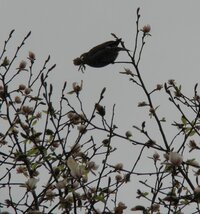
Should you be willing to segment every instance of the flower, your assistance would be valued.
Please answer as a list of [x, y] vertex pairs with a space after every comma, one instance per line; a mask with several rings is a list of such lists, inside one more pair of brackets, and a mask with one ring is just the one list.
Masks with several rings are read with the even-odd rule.
[[30, 114], [33, 113], [33, 108], [28, 106], [22, 106], [21, 112], [23, 113], [21, 114], [28, 115]]
[[186, 163], [187, 164], [194, 167], [199, 168], [200, 168], [200, 166], [198, 162], [194, 159], [189, 159], [191, 160], [187, 160]]
[[27, 168], [23, 166], [20, 166], [16, 168], [17, 174], [24, 174], [22, 175], [28, 176], [27, 169]]
[[15, 103], [20, 104], [21, 102], [21, 98], [18, 96], [17, 96], [14, 98], [15, 102]]
[[123, 164], [121, 163], [119, 163], [114, 166], [114, 167], [116, 171], [119, 171], [123, 169]]
[[98, 114], [103, 117], [104, 117], [106, 112], [105, 113], [105, 108], [101, 105], [98, 103], [95, 104], [95, 109], [96, 109]]
[[58, 181], [56, 185], [57, 189], [62, 189], [66, 187], [67, 181], [68, 180], [64, 179], [60, 181]]
[[37, 112], [35, 116], [36, 119], [40, 119], [42, 117], [42, 113], [41, 112]]
[[74, 94], [72, 93], [80, 94], [78, 93], [82, 90], [83, 84], [83, 80], [81, 80], [81, 84], [80, 85], [76, 82], [73, 82], [72, 86], [73, 90], [67, 93], [70, 94]]
[[194, 190], [194, 197], [197, 202], [200, 202], [200, 186], [197, 186]]
[[34, 53], [30, 51], [29, 50], [29, 54], [28, 58], [31, 62], [32, 64], [34, 62], [36, 58]]
[[57, 194], [50, 189], [47, 189], [46, 193], [45, 194], [47, 198], [47, 200], [53, 201], [54, 197], [55, 198], [56, 195]]
[[67, 115], [69, 119], [72, 124], [76, 125], [83, 122], [83, 116], [76, 113], [72, 111], [70, 111]]
[[128, 68], [124, 68], [125, 71], [124, 72], [120, 72], [118, 73], [129, 75], [134, 76], [133, 72]]
[[155, 150], [155, 153], [153, 155], [153, 160], [156, 161], [160, 160], [160, 156]]
[[115, 213], [120, 214], [124, 213], [123, 212], [123, 209], [124, 211], [127, 207], [123, 202], [119, 202], [117, 207], [115, 207], [114, 211], [115, 209]]
[[195, 149], [199, 149], [199, 148], [196, 143], [195, 140], [190, 140], [189, 144], [190, 150], [190, 152]]
[[175, 152], [170, 152], [169, 155], [169, 161], [170, 161], [172, 165], [176, 166], [180, 166], [182, 164], [183, 160], [182, 154], [181, 156], [179, 153]]
[[26, 88], [26, 86], [22, 84], [19, 85], [19, 90], [25, 90]]
[[26, 181], [25, 185], [28, 191], [34, 190], [36, 187], [36, 185], [39, 180], [39, 179], [34, 178], [30, 178]]
[[161, 90], [163, 87], [163, 85], [161, 84], [157, 84], [156, 86], [156, 90]]
[[67, 161], [67, 166], [69, 167], [71, 174], [74, 178], [78, 178], [82, 177], [85, 171], [83, 166], [79, 166], [75, 159], [71, 157], [69, 157]]
[[168, 82], [169, 85], [173, 85], [173, 87], [176, 83], [174, 79], [169, 79]]
[[81, 134], [85, 134], [87, 132], [86, 125], [82, 124], [77, 127], [77, 128]]
[[25, 67], [26, 69], [27, 62], [23, 60], [20, 62], [18, 69], [17, 67], [17, 70], [21, 71], [22, 70], [26, 70]]
[[24, 92], [25, 92], [26, 95], [30, 94], [32, 90], [31, 88], [25, 88]]
[[158, 212], [160, 209], [160, 205], [158, 204], [152, 204], [151, 207], [151, 211], [156, 212]]
[[148, 34], [151, 30], [151, 27], [148, 23], [146, 26], [145, 24], [141, 30], [144, 34]]
[[87, 163], [87, 168], [90, 170], [97, 170], [98, 169], [98, 165], [95, 165], [97, 164], [93, 161], [91, 161]]
[[122, 176], [118, 174], [118, 175], [115, 176], [115, 180], [118, 182], [124, 181], [123, 180]]

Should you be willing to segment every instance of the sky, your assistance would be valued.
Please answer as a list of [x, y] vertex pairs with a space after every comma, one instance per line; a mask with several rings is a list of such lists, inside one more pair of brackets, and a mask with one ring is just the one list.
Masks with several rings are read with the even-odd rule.
[[[185, 93], [191, 96], [194, 84], [199, 81], [200, 60], [200, 56], [199, 52], [200, 44], [199, 36], [200, 32], [199, 24], [200, 16], [199, 10], [200, 4], [198, 0], [189, 1], [185, 0], [167, 1], [156, 0], [152, 1], [146, 0], [128, 0], [122, 1], [118, 0], [112, 1], [103, 0], [99, 1], [95, 0], [86, 0], [82, 1], [74, 0], [61, 0], [57, 1], [47, 0], [39, 1], [21, 0], [17, 1], [5, 0], [0, 0], [0, 24], [1, 28], [0, 43], [1, 49], [11, 30], [15, 29], [8, 54], [12, 54], [13, 48], [17, 47], [27, 33], [31, 30], [32, 33], [19, 57], [25, 57], [30, 50], [36, 54], [37, 64], [41, 65], [50, 53], [52, 64], [56, 63], [57, 67], [52, 73], [49, 78], [54, 87], [55, 93], [59, 94], [65, 80], [68, 84], [67, 90], [70, 91], [73, 82], [79, 82], [83, 79], [83, 86], [84, 90], [81, 94], [86, 103], [85, 107], [89, 106], [97, 100], [103, 87], [107, 88], [104, 103], [107, 107], [108, 111], [111, 111], [113, 104], [116, 104], [116, 122], [120, 124], [120, 129], [122, 133], [131, 128], [133, 124], [137, 124], [146, 119], [148, 112], [142, 114], [143, 110], [137, 108], [137, 104], [144, 97], [142, 92], [127, 80], [129, 78], [118, 73], [127, 68], [133, 69], [128, 65], [115, 64], [99, 69], [95, 69], [87, 66], [85, 73], [78, 72], [78, 67], [73, 66], [73, 59], [79, 56], [93, 47], [105, 41], [114, 39], [110, 33], [114, 33], [119, 37], [123, 39], [127, 48], [133, 51], [136, 25], [136, 9], [140, 7], [141, 20], [140, 24], [141, 28], [148, 23], [151, 27], [151, 37], [147, 38], [140, 66], [141, 73], [146, 84], [149, 90], [154, 88], [157, 83], [162, 84], [170, 79], [175, 79], [177, 83], [181, 84]], [[167, 115], [170, 107], [168, 104], [167, 97], [163, 91], [162, 96], [155, 97], [155, 103], [163, 103], [160, 114], [165, 116], [169, 116], [169, 120], [173, 121], [174, 114]], [[118, 60], [127, 60], [126, 53], [120, 53]], [[122, 152], [131, 157], [132, 153], [127, 149]]]

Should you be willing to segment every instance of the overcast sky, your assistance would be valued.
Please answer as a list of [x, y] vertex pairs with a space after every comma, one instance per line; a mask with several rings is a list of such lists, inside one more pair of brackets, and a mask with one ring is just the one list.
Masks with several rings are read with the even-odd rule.
[[[185, 92], [191, 94], [194, 84], [199, 81], [200, 67], [200, 30], [199, 25], [200, 15], [199, 11], [200, 5], [200, 1], [196, 0], [191, 1], [185, 0], [170, 0], [166, 1], [158, 0], [151, 1], [147, 0], [115, 0], [111, 1], [105, 0], [66, 0], [53, 1], [51, 0], [36, 1], [24, 0], [15, 1], [7, 0], [0, 0], [0, 49], [12, 29], [15, 29], [11, 45], [10, 53], [12, 53], [14, 47], [16, 47], [27, 33], [31, 30], [32, 32], [31, 36], [28, 40], [20, 56], [25, 57], [30, 49], [36, 54], [37, 61], [40, 66], [50, 53], [52, 62], [57, 64], [57, 68], [51, 73], [50, 80], [54, 86], [56, 93], [60, 93], [61, 87], [64, 81], [68, 82], [68, 90], [70, 91], [72, 82], [80, 82], [82, 79], [84, 83], [84, 90], [82, 95], [88, 106], [97, 100], [103, 87], [107, 88], [104, 104], [106, 105], [108, 110], [112, 110], [112, 105], [116, 103], [116, 107], [117, 115], [116, 119], [120, 126], [122, 133], [129, 129], [133, 124], [144, 120], [148, 113], [141, 115], [141, 109], [137, 110], [137, 104], [144, 94], [128, 81], [129, 78], [118, 73], [125, 67], [131, 66], [117, 64], [98, 69], [95, 69], [87, 66], [85, 73], [78, 72], [78, 68], [73, 65], [73, 59], [79, 56], [94, 46], [105, 41], [113, 39], [110, 33], [114, 33], [123, 39], [127, 48], [133, 50], [134, 44], [136, 13], [137, 8], [140, 7], [141, 21], [141, 27], [147, 24], [151, 24], [151, 32], [152, 36], [147, 39], [140, 67], [142, 75], [147, 84], [147, 88], [152, 89], [158, 83], [162, 84], [170, 79], [174, 79], [183, 86]], [[164, 102], [168, 96], [161, 96], [155, 99], [155, 103]], [[126, 60], [126, 55], [122, 52], [118, 59]], [[169, 109], [163, 107], [161, 113], [167, 113]], [[124, 151], [125, 157], [128, 153], [130, 151]], [[168, 117], [172, 119], [174, 115]]]

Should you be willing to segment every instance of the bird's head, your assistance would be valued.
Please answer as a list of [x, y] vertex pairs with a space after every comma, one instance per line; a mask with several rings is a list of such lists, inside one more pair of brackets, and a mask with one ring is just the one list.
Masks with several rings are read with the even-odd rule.
[[79, 66], [79, 69], [77, 69], [83, 71], [85, 68], [86, 61], [87, 53], [82, 54], [80, 57], [75, 58], [73, 61], [74, 65]]

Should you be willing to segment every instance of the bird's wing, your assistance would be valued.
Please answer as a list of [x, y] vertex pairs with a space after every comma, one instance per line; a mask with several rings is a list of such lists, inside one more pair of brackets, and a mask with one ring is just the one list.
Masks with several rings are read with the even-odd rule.
[[103, 49], [111, 47], [112, 48], [113, 47], [117, 47], [119, 44], [121, 40], [122, 39], [118, 39], [115, 41], [108, 41], [96, 46], [89, 51], [91, 54], [95, 54], [97, 51], [101, 51]]

